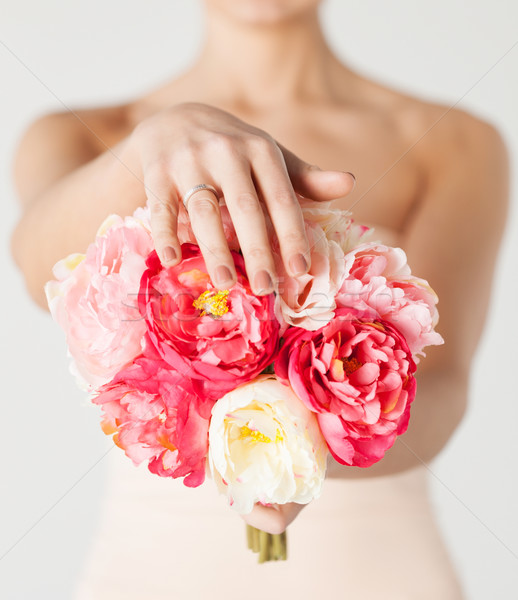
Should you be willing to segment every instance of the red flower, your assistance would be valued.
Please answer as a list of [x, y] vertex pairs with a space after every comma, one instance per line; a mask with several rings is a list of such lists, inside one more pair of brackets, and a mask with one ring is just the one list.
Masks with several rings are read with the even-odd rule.
[[182, 247], [183, 260], [176, 266], [164, 269], [154, 251], [147, 258], [147, 269], [142, 276], [139, 303], [140, 312], [145, 317], [148, 329], [148, 341], [168, 364], [186, 377], [196, 380], [195, 386], [199, 393], [216, 400], [242, 383], [250, 381], [272, 362], [278, 347], [279, 324], [274, 317], [273, 294], [258, 297], [253, 294], [246, 278], [243, 257], [233, 251], [237, 274], [237, 283], [229, 290], [219, 290], [213, 286], [207, 273], [204, 260], [197, 246], [185, 243]]

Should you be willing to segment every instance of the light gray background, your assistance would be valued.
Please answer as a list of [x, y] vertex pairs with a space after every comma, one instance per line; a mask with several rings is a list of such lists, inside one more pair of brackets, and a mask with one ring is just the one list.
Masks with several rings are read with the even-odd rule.
[[[0, 597], [12, 600], [24, 598], [63, 600], [68, 598], [103, 497], [104, 470], [102, 457], [112, 444], [100, 431], [97, 410], [87, 406], [69, 375], [62, 334], [48, 316], [31, 303], [8, 254], [8, 238], [18, 214], [10, 176], [10, 164], [16, 141], [32, 119], [46, 111], [122, 101], [177, 73], [192, 60], [201, 37], [200, 5], [186, 0], [1, 0], [0, 11], [0, 120], [1, 282], [0, 557]], [[510, 218], [497, 273], [489, 322], [473, 369], [471, 403], [466, 418], [441, 456], [430, 465], [434, 500], [441, 526], [470, 599], [510, 598], [518, 589], [518, 547], [516, 462], [518, 413], [516, 385], [517, 291], [518, 222], [516, 208]], [[514, 0], [436, 0], [432, 2], [359, 0], [328, 1], [323, 12], [325, 27], [338, 55], [366, 74], [409, 92], [467, 109], [499, 126], [507, 141], [516, 171], [518, 151], [518, 45], [518, 6]]]

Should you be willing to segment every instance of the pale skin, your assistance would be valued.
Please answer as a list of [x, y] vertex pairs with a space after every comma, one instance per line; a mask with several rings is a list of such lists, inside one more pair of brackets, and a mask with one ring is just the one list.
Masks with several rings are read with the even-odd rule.
[[[317, 19], [318, 0], [245, 0], [206, 0], [207, 34], [203, 52], [188, 72], [123, 105], [47, 115], [31, 125], [21, 141], [14, 161], [14, 177], [23, 213], [12, 239], [12, 251], [35, 301], [45, 308], [43, 285], [51, 276], [52, 264], [69, 253], [84, 251], [104, 217], [111, 213], [128, 214], [148, 200], [152, 210], [152, 229], [159, 255], [166, 265], [176, 264], [182, 255], [176, 236], [176, 217], [181, 196], [199, 182], [212, 184], [224, 195], [242, 247], [249, 277], [256, 293], [269, 293], [276, 284], [275, 271], [265, 232], [260, 202], [264, 203], [280, 238], [283, 261], [294, 276], [307, 270], [309, 254], [295, 192], [319, 201], [334, 200], [335, 207], [352, 208], [355, 220], [374, 226], [381, 240], [405, 249], [413, 272], [429, 281], [440, 297], [440, 331], [447, 344], [429, 350], [418, 371], [418, 392], [408, 432], [388, 451], [384, 459], [369, 469], [347, 468], [330, 459], [328, 477], [370, 477], [395, 473], [429, 461], [441, 451], [460, 421], [466, 408], [469, 370], [487, 312], [493, 270], [506, 217], [508, 193], [508, 151], [495, 127], [461, 110], [413, 98], [365, 78], [337, 60], [327, 46]], [[213, 194], [199, 191], [188, 203], [189, 215], [213, 282], [223, 289], [235, 281], [234, 265], [223, 235]], [[274, 507], [256, 506], [244, 521], [272, 533], [282, 532], [304, 507], [293, 503]]]

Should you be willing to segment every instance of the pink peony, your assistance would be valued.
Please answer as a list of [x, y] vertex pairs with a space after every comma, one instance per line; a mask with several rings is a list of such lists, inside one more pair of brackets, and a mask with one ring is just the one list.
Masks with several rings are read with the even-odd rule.
[[146, 460], [150, 471], [163, 477], [184, 478], [184, 485], [191, 487], [199, 486], [204, 481], [206, 460], [208, 449], [208, 429], [212, 402], [200, 399], [194, 392], [191, 382], [177, 373], [161, 360], [141, 357], [124, 369], [110, 383], [103, 385], [92, 401], [102, 407], [103, 412], [102, 429], [108, 435], [114, 433], [113, 440], [137, 466]]
[[138, 210], [133, 217], [122, 218], [115, 215], [108, 217], [100, 227], [95, 242], [88, 247], [86, 255], [76, 254], [59, 261], [54, 268], [55, 280], [47, 282], [45, 289], [52, 316], [65, 331], [69, 352], [73, 360], [71, 367], [80, 384], [90, 390], [107, 382], [121, 369], [141, 353], [141, 340], [147, 328], [138, 310], [137, 301], [141, 276], [145, 269], [145, 260], [154, 245], [146, 223], [144, 211]]
[[377, 317], [396, 327], [403, 335], [417, 362], [419, 354], [424, 355], [423, 348], [428, 345], [438, 345], [443, 343], [442, 337], [434, 330], [439, 318], [436, 306], [438, 299], [434, 291], [425, 280], [412, 276], [407, 261], [406, 255], [402, 249], [389, 247], [378, 243], [363, 244], [345, 255], [346, 265], [346, 273], [336, 298], [337, 306], [351, 308], [362, 311], [374, 310]]
[[147, 260], [147, 269], [142, 277], [139, 301], [139, 306], [148, 326], [148, 339], [162, 358], [172, 367], [187, 377], [194, 378], [197, 391], [215, 400], [240, 384], [250, 381], [272, 362], [277, 350], [279, 326], [273, 315], [273, 295], [257, 297], [252, 292], [245, 274], [245, 268], [242, 256], [234, 252], [233, 256], [239, 280], [230, 290], [219, 290], [213, 286], [207, 273], [204, 260], [197, 246], [185, 243], [182, 247], [183, 260], [177, 265], [164, 270], [155, 252], [151, 253]]
[[321, 430], [335, 459], [342, 464], [366, 467], [380, 460], [395, 441], [396, 436], [405, 432], [408, 424], [411, 403], [415, 397], [416, 383], [413, 375], [416, 367], [405, 339], [396, 329], [386, 322], [371, 319], [372, 314], [338, 308], [334, 319], [320, 330], [313, 332], [291, 327], [285, 334], [285, 340], [275, 365], [277, 375], [290, 384], [294, 391], [309, 409], [316, 413]]

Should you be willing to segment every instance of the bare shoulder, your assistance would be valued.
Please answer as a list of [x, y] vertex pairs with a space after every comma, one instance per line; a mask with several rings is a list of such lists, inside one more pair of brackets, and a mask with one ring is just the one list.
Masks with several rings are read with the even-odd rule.
[[435, 221], [431, 218], [426, 222], [440, 222], [440, 214], [448, 215], [449, 222], [465, 228], [465, 233], [471, 235], [471, 242], [466, 241], [465, 248], [482, 234], [492, 249], [487, 249], [487, 256], [494, 256], [503, 232], [508, 214], [510, 173], [509, 154], [503, 134], [495, 124], [463, 109], [440, 104], [417, 101], [407, 107], [406, 114], [407, 135], [413, 136], [414, 150], [423, 173], [424, 184], [420, 196], [416, 201], [415, 209], [429, 215], [436, 214]]
[[430, 102], [415, 98], [403, 96], [400, 104], [399, 117], [400, 125], [407, 139], [426, 164], [435, 168], [441, 164], [444, 168], [485, 162], [489, 157], [499, 160], [506, 159], [508, 153], [502, 133], [495, 124], [461, 108], [445, 104]]
[[[422, 197], [438, 198], [438, 191], [457, 189], [459, 197], [463, 194], [471, 194], [479, 199], [479, 203], [491, 204], [495, 210], [499, 204], [504, 212], [508, 197], [509, 165], [509, 154], [503, 134], [495, 124], [468, 111], [455, 106], [432, 102], [401, 94], [394, 94], [393, 114], [397, 120], [398, 128], [405, 139], [408, 148], [415, 156], [424, 176], [428, 193]], [[449, 195], [441, 193], [440, 196], [445, 198]]]
[[121, 104], [119, 105], [107, 106], [83, 109], [75, 109], [64, 111], [58, 111], [45, 114], [33, 121], [27, 128], [21, 140], [38, 141], [42, 139], [47, 142], [64, 140], [86, 143], [89, 150], [94, 151], [98, 148], [109, 146], [120, 139], [121, 134], [127, 131], [131, 104]]
[[507, 155], [507, 148], [502, 134], [495, 124], [464, 109], [457, 105], [431, 101], [370, 79], [359, 77], [360, 98], [362, 107], [371, 106], [372, 112], [383, 117], [385, 123], [389, 123], [400, 139], [421, 165], [425, 172], [437, 172], [438, 168], [445, 169], [484, 162], [489, 159], [505, 163]]
[[493, 231], [495, 238], [499, 237], [506, 217], [509, 200], [509, 153], [502, 133], [495, 124], [462, 109], [430, 104], [423, 108], [422, 121], [426, 131], [416, 146], [427, 181], [428, 195], [428, 202], [436, 202], [439, 197], [443, 198], [451, 217], [457, 214], [463, 220], [468, 204], [471, 211], [476, 207], [482, 226], [486, 228], [488, 235]]
[[128, 105], [51, 112], [40, 116], [27, 126], [17, 145], [13, 160], [13, 177], [21, 203], [27, 204], [47, 187], [68, 173], [91, 160], [122, 139], [128, 132]]

